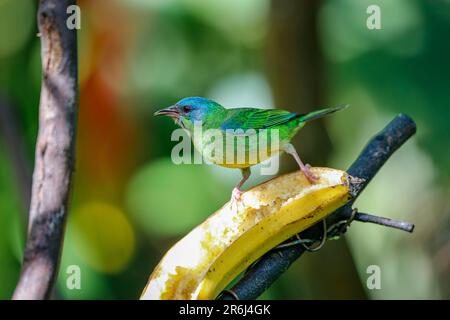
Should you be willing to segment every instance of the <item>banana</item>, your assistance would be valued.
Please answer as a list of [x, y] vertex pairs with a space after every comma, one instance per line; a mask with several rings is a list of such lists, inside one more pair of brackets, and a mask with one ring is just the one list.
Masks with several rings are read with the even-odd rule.
[[254, 187], [243, 193], [240, 203], [227, 203], [173, 246], [165, 255], [150, 276], [149, 281], [142, 294], [140, 299], [181, 299], [185, 300], [206, 299], [213, 299], [240, 273], [265, 253], [277, 245], [321, 220], [338, 208], [342, 206], [352, 198], [352, 177], [343, 171], [329, 168], [311, 168], [312, 172], [320, 178], [312, 185], [300, 171], [278, 177]]

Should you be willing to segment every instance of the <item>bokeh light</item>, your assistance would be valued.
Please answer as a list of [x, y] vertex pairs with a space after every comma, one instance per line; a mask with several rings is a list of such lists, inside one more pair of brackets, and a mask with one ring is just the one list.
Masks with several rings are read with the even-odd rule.
[[74, 230], [78, 238], [75, 247], [76, 252], [86, 264], [98, 271], [109, 273], [116, 273], [121, 271], [126, 268], [133, 256], [135, 249], [135, 235], [133, 229], [124, 213], [120, 209], [109, 204], [95, 202], [91, 203], [87, 203], [80, 207], [74, 209], [70, 225]]

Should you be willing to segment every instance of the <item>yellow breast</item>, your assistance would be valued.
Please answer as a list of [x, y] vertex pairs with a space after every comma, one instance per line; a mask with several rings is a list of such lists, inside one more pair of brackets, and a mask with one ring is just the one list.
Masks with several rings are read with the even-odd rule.
[[280, 145], [265, 144], [262, 148], [260, 143], [258, 145], [258, 136], [256, 135], [252, 137], [238, 137], [224, 133], [221, 137], [216, 137], [213, 139], [204, 136], [200, 138], [193, 137], [192, 141], [196, 149], [202, 156], [208, 162], [228, 168], [246, 168], [255, 165], [268, 159], [272, 156], [278, 153], [281, 149]]

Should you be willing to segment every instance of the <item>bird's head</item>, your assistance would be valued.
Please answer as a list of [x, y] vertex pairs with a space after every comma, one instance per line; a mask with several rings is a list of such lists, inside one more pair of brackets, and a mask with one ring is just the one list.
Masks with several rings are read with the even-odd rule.
[[198, 97], [188, 97], [179, 101], [174, 105], [164, 109], [155, 112], [154, 116], [163, 115], [168, 116], [172, 118], [182, 127], [186, 129], [192, 129], [195, 122], [205, 123], [212, 118], [225, 109], [221, 105], [214, 101], [206, 98]]

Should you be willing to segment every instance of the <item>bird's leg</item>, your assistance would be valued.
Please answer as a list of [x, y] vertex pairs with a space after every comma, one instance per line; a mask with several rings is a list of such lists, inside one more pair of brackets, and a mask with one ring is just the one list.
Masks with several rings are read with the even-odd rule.
[[310, 169], [312, 167], [308, 164], [304, 165], [300, 158], [293, 145], [289, 143], [288, 143], [284, 145], [284, 148], [285, 152], [293, 156], [300, 168], [300, 169], [311, 183], [313, 183], [318, 180], [318, 177], [313, 174]]
[[239, 182], [235, 187], [232, 192], [232, 200], [239, 201], [241, 197], [242, 193], [242, 192], [240, 189], [245, 182], [247, 181], [250, 176], [251, 172], [250, 167], [242, 169], [241, 168], [242, 178]]

